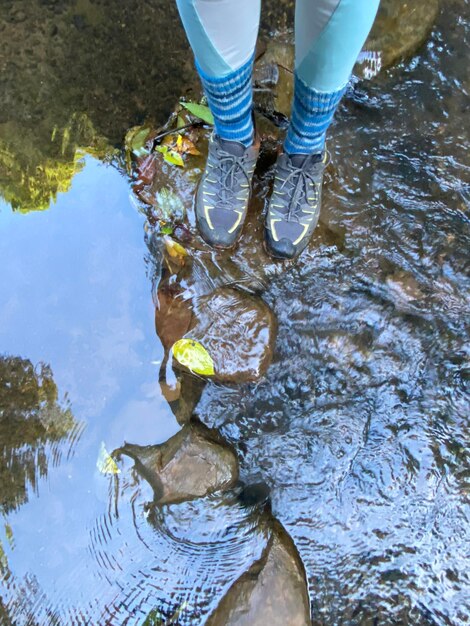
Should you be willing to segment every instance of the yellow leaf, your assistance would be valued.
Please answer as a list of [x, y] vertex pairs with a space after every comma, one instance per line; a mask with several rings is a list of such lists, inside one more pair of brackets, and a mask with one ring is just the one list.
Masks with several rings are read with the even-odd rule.
[[179, 257], [184, 257], [188, 255], [188, 254], [185, 248], [168, 236], [164, 238], [166, 249], [169, 255], [174, 258]]
[[117, 465], [114, 459], [110, 455], [107, 451], [104, 442], [101, 443], [99, 454], [96, 465], [100, 473], [105, 474], [117, 474], [121, 472]]
[[180, 152], [182, 151], [183, 142], [183, 138], [181, 134], [179, 134], [177, 138], [176, 147], [177, 151]]
[[172, 349], [173, 355], [179, 363], [186, 367], [191, 371], [198, 374], [208, 376], [214, 375], [214, 364], [212, 359], [208, 352], [199, 342], [189, 339], [182, 338], [173, 344]]
[[199, 155], [201, 154], [192, 141], [188, 138], [180, 135], [181, 139], [181, 141], [178, 146], [178, 151], [181, 153], [187, 153], [191, 155]]
[[184, 167], [184, 162], [181, 156], [178, 152], [174, 151], [169, 151], [163, 154], [163, 156], [165, 161], [171, 164], [176, 165], [182, 167]]

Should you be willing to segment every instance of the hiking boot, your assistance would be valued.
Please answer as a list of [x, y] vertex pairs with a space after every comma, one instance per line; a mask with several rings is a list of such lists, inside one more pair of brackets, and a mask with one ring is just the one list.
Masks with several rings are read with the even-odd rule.
[[247, 148], [239, 142], [224, 140], [213, 134], [210, 139], [208, 157], [206, 167], [200, 182], [196, 198], [196, 217], [199, 231], [204, 240], [213, 247], [220, 248], [230, 248], [235, 244], [242, 230], [247, 211], [253, 175], [259, 151], [259, 141]]
[[321, 155], [289, 155], [285, 153], [280, 156], [277, 163], [272, 197], [269, 204], [265, 227], [266, 243], [267, 250], [273, 257], [283, 259], [292, 259], [300, 254], [306, 246], [318, 222], [320, 212], [321, 194], [323, 175], [327, 160], [326, 151]]

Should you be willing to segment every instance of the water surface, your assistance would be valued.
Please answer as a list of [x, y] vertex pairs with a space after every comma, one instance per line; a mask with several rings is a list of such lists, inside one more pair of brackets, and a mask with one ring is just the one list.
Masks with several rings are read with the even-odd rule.
[[[149, 115], [161, 122], [192, 76], [183, 36], [170, 3], [136, 3], [120, 12], [108, 2], [4, 3], [2, 7], [11, 48], [1, 38], [6, 70], [0, 133], [1, 164], [12, 158], [15, 166], [1, 169], [0, 240], [0, 486], [2, 492], [0, 534], [0, 622], [5, 625], [122, 624], [202, 623], [234, 580], [259, 556], [267, 541], [255, 507], [245, 505], [235, 493], [157, 509], [147, 506], [153, 494], [125, 461], [116, 477], [101, 476], [95, 465], [102, 441], [110, 451], [126, 442], [145, 444], [163, 442], [180, 428], [157, 384], [163, 349], [155, 333], [148, 251], [144, 243], [143, 218], [132, 201], [129, 180], [103, 155], [120, 142], [126, 129]], [[468, 2], [448, 1], [429, 42], [413, 59], [352, 90], [339, 112], [330, 144], [333, 162], [321, 224], [311, 249], [294, 268], [272, 280], [263, 296], [277, 314], [279, 329], [274, 362], [262, 382], [238, 387], [208, 384], [195, 412], [206, 424], [217, 426], [239, 452], [243, 481], [268, 484], [274, 513], [294, 538], [308, 574], [314, 624], [466, 624], [470, 614], [470, 545], [468, 389], [469, 227], [468, 106]], [[15, 57], [22, 24], [35, 19], [31, 47]], [[75, 67], [69, 65], [80, 45], [87, 50]], [[77, 146], [88, 148], [88, 157], [76, 153]], [[39, 55], [38, 45], [51, 47]]]

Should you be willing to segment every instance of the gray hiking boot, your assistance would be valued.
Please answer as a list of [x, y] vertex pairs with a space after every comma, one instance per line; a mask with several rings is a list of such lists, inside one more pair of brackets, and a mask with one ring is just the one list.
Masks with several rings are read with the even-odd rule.
[[273, 193], [270, 201], [265, 225], [266, 245], [268, 252], [274, 257], [284, 259], [291, 259], [299, 255], [305, 248], [318, 222], [320, 211], [321, 195], [323, 175], [327, 160], [326, 151], [321, 155], [294, 155], [282, 154], [277, 162]]
[[230, 248], [235, 244], [242, 230], [247, 211], [251, 188], [252, 179], [259, 151], [259, 142], [248, 148], [238, 142], [224, 140], [213, 134], [209, 142], [209, 152], [206, 167], [200, 182], [196, 198], [196, 216], [199, 231], [204, 240], [212, 246], [218, 248]]

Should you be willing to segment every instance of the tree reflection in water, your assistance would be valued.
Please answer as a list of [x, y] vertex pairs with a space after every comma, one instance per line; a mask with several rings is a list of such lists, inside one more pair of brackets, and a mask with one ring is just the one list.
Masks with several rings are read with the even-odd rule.
[[0, 503], [0, 510], [4, 515], [28, 501], [29, 488], [37, 492], [39, 478], [47, 476], [49, 465], [55, 466], [60, 463], [63, 451], [60, 444], [68, 437], [72, 444], [79, 430], [69, 407], [63, 408], [59, 405], [57, 388], [53, 380], [50, 367], [42, 363], [35, 367], [29, 360], [18, 357], [8, 357], [2, 356], [0, 360], [0, 481], [2, 488]]

